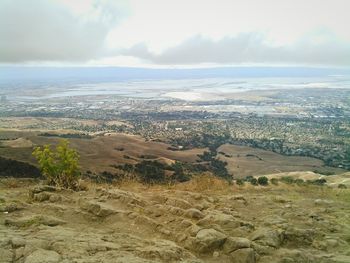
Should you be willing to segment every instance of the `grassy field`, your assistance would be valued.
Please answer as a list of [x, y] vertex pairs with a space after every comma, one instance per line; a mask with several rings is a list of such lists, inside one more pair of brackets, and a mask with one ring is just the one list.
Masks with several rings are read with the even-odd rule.
[[314, 158], [293, 156], [286, 156], [269, 151], [243, 146], [230, 145], [226, 144], [221, 146], [218, 150], [220, 159], [228, 163], [227, 167], [228, 171], [238, 178], [242, 177], [258, 175], [263, 175], [275, 173], [298, 171], [314, 171], [314, 170], [326, 172], [327, 171], [335, 173], [342, 173], [346, 170], [329, 167], [325, 167], [323, 161]]

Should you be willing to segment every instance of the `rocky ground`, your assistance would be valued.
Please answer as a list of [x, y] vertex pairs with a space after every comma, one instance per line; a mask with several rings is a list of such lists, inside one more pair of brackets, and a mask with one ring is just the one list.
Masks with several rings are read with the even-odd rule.
[[59, 262], [65, 263], [74, 262], [203, 262], [266, 263], [281, 262], [350, 263], [350, 189], [332, 189], [325, 187], [283, 185], [263, 187], [246, 186], [242, 187], [232, 186], [214, 187], [216, 182], [208, 181], [215, 189], [209, 190], [191, 185], [187, 187], [148, 187], [137, 185], [107, 186], [89, 185], [88, 190], [77, 192], [62, 190], [29, 181], [16, 181], [1, 179], [0, 184], [0, 262], [50, 263]]

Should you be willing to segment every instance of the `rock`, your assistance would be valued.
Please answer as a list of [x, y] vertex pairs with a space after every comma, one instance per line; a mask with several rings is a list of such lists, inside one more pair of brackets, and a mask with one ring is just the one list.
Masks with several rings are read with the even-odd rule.
[[17, 248], [15, 251], [15, 253], [14, 257], [15, 261], [13, 262], [21, 262], [23, 261], [19, 259], [23, 259], [25, 255], [24, 254], [24, 247], [19, 247], [21, 248]]
[[191, 225], [187, 230], [187, 231], [191, 237], [192, 235], [194, 238], [197, 234], [202, 228], [201, 228], [197, 225]]
[[180, 261], [180, 260], [185, 252], [184, 249], [175, 244], [174, 242], [166, 240], [156, 240], [153, 244], [145, 247], [141, 248], [139, 253], [138, 254], [142, 257], [149, 259], [158, 260], [162, 260], [166, 262], [169, 262]]
[[118, 189], [112, 189], [114, 190], [102, 191], [108, 196], [106, 197], [119, 200], [123, 203], [127, 204], [136, 205], [144, 207], [144, 206], [148, 203], [139, 196], [133, 193], [126, 191], [125, 191]]
[[209, 253], [221, 248], [225, 242], [227, 238], [224, 234], [217, 231], [213, 229], [201, 229], [197, 234], [193, 244], [194, 246], [194, 250], [199, 252], [202, 253]]
[[211, 203], [215, 203], [215, 201], [216, 201], [213, 197], [209, 196], [207, 197], [207, 201]]
[[149, 226], [153, 228], [162, 227], [164, 227], [161, 224], [149, 217], [141, 215], [140, 215], [135, 218], [135, 223], [138, 224], [144, 224]]
[[194, 205], [194, 209], [195, 208], [201, 211], [208, 209], [210, 207], [210, 203], [205, 200], [204, 200], [200, 202], [196, 202], [196, 204]]
[[175, 198], [169, 198], [166, 202], [167, 205], [169, 205], [180, 208], [184, 209], [188, 209], [192, 207], [192, 205], [187, 201], [183, 199]]
[[276, 248], [280, 247], [284, 239], [284, 237], [283, 232], [278, 230], [265, 228], [261, 228], [252, 233], [250, 239], [264, 246], [268, 246]]
[[204, 217], [204, 214], [199, 210], [194, 208], [190, 208], [190, 209], [185, 210], [184, 215], [190, 218], [195, 219], [200, 219]]
[[54, 263], [59, 262], [61, 261], [61, 257], [57, 252], [50, 250], [39, 249], [35, 251], [28, 256], [26, 258], [24, 262], [25, 263]]
[[53, 203], [62, 201], [62, 196], [56, 194], [52, 194], [49, 198], [49, 201]]
[[255, 253], [253, 249], [251, 248], [242, 248], [244, 249], [239, 249], [235, 251], [230, 254], [231, 255], [232, 263], [255, 263], [256, 261], [255, 257]]
[[236, 202], [238, 201], [246, 205], [247, 205], [248, 202], [247, 202], [246, 198], [242, 195], [234, 195], [230, 197], [229, 200], [232, 201], [236, 201]]
[[286, 249], [282, 248], [277, 251], [276, 254], [282, 258], [282, 262], [320, 262], [318, 261], [320, 260], [314, 261], [314, 258], [305, 250], [302, 251], [297, 249]]
[[24, 247], [26, 243], [25, 239], [19, 237], [16, 237], [12, 238], [10, 242], [11, 242], [12, 248], [16, 248], [15, 249], [20, 247]]
[[29, 216], [31, 217], [15, 218], [9, 218], [5, 219], [5, 225], [9, 226], [22, 227], [29, 227], [33, 225], [37, 225], [44, 224], [42, 225], [53, 226], [62, 225], [66, 223], [65, 221], [53, 217], [47, 216]]
[[44, 192], [53, 192], [57, 190], [56, 187], [47, 185], [40, 185], [36, 186], [29, 190], [29, 195], [32, 199], [33, 198], [35, 193], [36, 194], [46, 191]]
[[346, 241], [344, 241], [340, 239], [328, 238], [324, 238], [326, 239], [319, 240], [315, 240], [312, 242], [312, 246], [317, 249], [319, 249], [325, 251], [329, 251], [341, 245], [346, 245]]
[[175, 206], [166, 205], [168, 206], [164, 206], [167, 211], [174, 215], [181, 216], [184, 214], [184, 210], [178, 207], [173, 207]]
[[187, 239], [187, 235], [183, 233], [179, 233], [178, 235], [177, 233], [176, 240], [178, 242], [182, 242], [186, 240]]
[[251, 246], [259, 255], [269, 255], [273, 253], [275, 249], [269, 246], [267, 246], [261, 245], [255, 242], [253, 242], [252, 241]]
[[101, 203], [94, 201], [87, 201], [83, 199], [81, 199], [78, 201], [80, 208], [100, 217], [104, 217], [120, 212], [107, 205], [108, 204]]
[[192, 226], [192, 222], [186, 219], [185, 219], [181, 221], [180, 224], [181, 228], [184, 229], [189, 227]]
[[286, 223], [288, 221], [276, 215], [271, 215], [263, 218], [264, 224], [263, 222], [264, 226], [271, 226], [282, 225]]
[[12, 203], [4, 206], [0, 206], [0, 212], [7, 212], [9, 213], [22, 209], [22, 207], [19, 207], [16, 203]]
[[285, 232], [285, 238], [288, 243], [297, 245], [298, 246], [311, 245], [316, 235], [316, 233], [314, 229], [301, 229], [293, 227], [289, 227]]
[[39, 220], [40, 224], [41, 224], [53, 227], [54, 226], [62, 225], [66, 224], [66, 222], [60, 219], [54, 217], [48, 216], [39, 216]]
[[3, 263], [11, 263], [13, 262], [13, 258], [14, 256], [12, 251], [8, 249], [2, 248], [0, 248], [0, 262]]
[[33, 200], [39, 202], [41, 202], [46, 201], [50, 199], [51, 194], [50, 194], [46, 192], [41, 192], [37, 194], [34, 194], [33, 196]]
[[240, 226], [240, 222], [231, 215], [228, 215], [221, 212], [215, 211], [211, 211], [211, 213], [204, 217], [204, 218], [197, 222], [198, 225], [203, 226], [210, 227], [214, 224], [216, 224], [223, 228], [225, 230], [231, 231], [231, 230], [236, 228]]
[[244, 248], [250, 248], [251, 246], [251, 242], [249, 239], [240, 237], [228, 237], [223, 247], [223, 249], [224, 253], [228, 254], [236, 250]]

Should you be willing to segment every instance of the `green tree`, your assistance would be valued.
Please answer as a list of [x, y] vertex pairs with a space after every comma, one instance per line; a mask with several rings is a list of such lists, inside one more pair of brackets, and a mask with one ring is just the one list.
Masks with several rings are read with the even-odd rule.
[[259, 177], [257, 181], [259, 185], [265, 186], [268, 185], [268, 178], [266, 176], [263, 176]]
[[69, 148], [69, 144], [67, 140], [62, 140], [55, 149], [53, 152], [50, 145], [46, 145], [42, 147], [38, 147], [34, 149], [33, 154], [36, 158], [39, 164], [39, 166], [44, 177], [47, 179], [48, 183], [54, 185], [66, 188], [75, 189], [77, 185], [78, 178], [80, 174], [79, 164], [79, 155], [75, 149]]
[[135, 170], [137, 174], [138, 174], [141, 181], [141, 182], [149, 184], [160, 183], [164, 183], [166, 178], [165, 175], [164, 166], [162, 163], [155, 161], [147, 161], [145, 160], [135, 165]]

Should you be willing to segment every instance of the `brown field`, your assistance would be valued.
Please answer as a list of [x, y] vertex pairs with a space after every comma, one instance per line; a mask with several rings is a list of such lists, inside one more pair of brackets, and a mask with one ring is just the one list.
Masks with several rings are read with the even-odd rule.
[[[169, 145], [164, 143], [153, 141], [145, 141], [142, 137], [118, 133], [95, 136], [91, 139], [83, 139], [75, 138], [69, 139], [71, 146], [79, 152], [81, 156], [81, 166], [83, 171], [101, 172], [106, 171], [115, 172], [116, 170], [111, 166], [129, 163], [133, 164], [143, 160], [158, 160], [170, 164], [176, 160], [184, 162], [195, 162], [198, 158], [197, 154], [202, 154], [205, 149], [196, 149], [181, 151], [176, 151], [168, 150]], [[218, 150], [220, 159], [224, 160], [228, 163], [227, 167], [230, 173], [237, 177], [253, 176], [260, 175], [299, 171], [331, 171], [335, 173], [341, 173], [345, 172], [344, 170], [330, 167], [325, 167], [323, 162], [317, 159], [306, 157], [285, 156], [275, 153], [249, 147], [229, 145], [223, 145]], [[56, 145], [61, 139], [57, 137], [50, 137], [38, 136], [39, 131], [20, 131], [0, 130], [0, 149], [0, 156], [28, 162], [35, 164], [35, 161], [31, 154], [34, 146], [39, 145], [49, 144]], [[226, 157], [221, 153], [224, 153], [231, 157]], [[56, 130], [51, 133], [61, 133]], [[4, 138], [10, 138], [13, 140], [4, 140]]]
[[[142, 157], [154, 160], [155, 159], [168, 163], [172, 163], [175, 159], [184, 162], [194, 162], [198, 159], [197, 155], [203, 153], [204, 149], [195, 149], [183, 151], [173, 151], [166, 149], [171, 146], [165, 143], [150, 141], [146, 141], [139, 136], [123, 134], [110, 134], [106, 136], [98, 136], [92, 139], [69, 139], [71, 146], [79, 152], [81, 156], [81, 165], [84, 170], [90, 170], [95, 172], [110, 171], [116, 171], [110, 165], [115, 165], [129, 163], [135, 163], [143, 159]], [[0, 148], [0, 155], [5, 157], [33, 163], [34, 159], [31, 155], [32, 147], [24, 147], [20, 148], [10, 147], [4, 147]], [[35, 145], [40, 145], [49, 144], [56, 145], [61, 139], [57, 137], [51, 137], [37, 136], [37, 134], [30, 133], [26, 136], [27, 140]], [[123, 157], [128, 155], [130, 158]]]
[[220, 159], [228, 163], [227, 167], [228, 171], [238, 178], [247, 177], [245, 176], [263, 175], [277, 173], [299, 171], [312, 171], [316, 170], [321, 171], [331, 171], [335, 173], [343, 173], [345, 170], [329, 167], [325, 167], [323, 161], [314, 158], [294, 156], [286, 156], [269, 151], [243, 146], [239, 146], [226, 144], [219, 147], [218, 152], [222, 152], [231, 157], [227, 157], [222, 154], [218, 155]]

